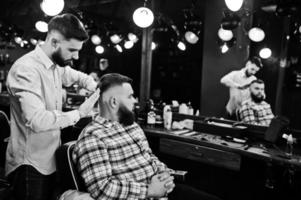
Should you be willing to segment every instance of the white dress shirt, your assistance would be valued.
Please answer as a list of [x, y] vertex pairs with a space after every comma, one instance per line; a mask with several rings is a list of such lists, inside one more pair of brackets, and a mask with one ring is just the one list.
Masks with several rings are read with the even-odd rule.
[[245, 68], [243, 68], [243, 69], [235, 71], [233, 71], [227, 74], [221, 79], [221, 83], [229, 87], [229, 100], [226, 106], [226, 109], [229, 114], [235, 114], [236, 112], [240, 107], [242, 102], [250, 98], [250, 95], [249, 88], [241, 89], [237, 88], [248, 84], [249, 84], [254, 80], [257, 78], [253, 75], [248, 77], [246, 75]]
[[68, 67], [62, 67], [55, 65], [38, 45], [34, 50], [28, 53], [17, 60], [11, 68], [8, 74], [7, 81], [7, 86], [10, 96], [11, 128], [11, 134], [6, 154], [6, 175], [13, 171], [19, 166], [23, 164], [31, 165], [37, 169], [40, 173], [47, 175], [52, 173], [56, 170], [54, 154], [60, 143], [60, 129], [73, 125], [80, 119], [79, 111], [75, 110], [67, 112], [62, 112], [62, 86], [70, 86], [74, 83], [78, 83], [80, 86], [92, 91], [95, 90], [97, 84], [92, 77]]

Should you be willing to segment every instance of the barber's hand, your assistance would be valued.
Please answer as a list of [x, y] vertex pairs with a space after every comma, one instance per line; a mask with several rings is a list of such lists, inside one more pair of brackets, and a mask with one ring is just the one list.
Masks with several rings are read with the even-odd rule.
[[249, 86], [249, 84], [245, 84], [245, 85], [238, 86], [238, 90], [239, 89], [243, 90], [248, 88]]
[[161, 174], [157, 174], [153, 176], [150, 183], [148, 188], [148, 192], [147, 196], [150, 197], [156, 197], [154, 198], [162, 197], [171, 192], [174, 187], [173, 179], [175, 179], [167, 173], [162, 174], [161, 172]]
[[99, 97], [100, 90], [98, 88], [91, 96], [82, 103], [78, 109], [78, 110], [80, 114], [80, 118], [82, 118], [88, 116], [88, 115], [92, 110]]

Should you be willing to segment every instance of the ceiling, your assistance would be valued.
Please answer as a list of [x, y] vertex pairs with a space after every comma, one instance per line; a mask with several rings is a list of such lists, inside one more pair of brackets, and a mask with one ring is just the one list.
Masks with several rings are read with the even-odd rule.
[[[143, 6], [144, 0], [65, 0], [65, 7], [63, 12], [70, 12], [78, 15], [86, 25], [87, 23], [91, 29], [102, 29], [102, 26], [107, 23], [112, 23], [119, 29], [127, 29], [135, 27], [132, 21], [132, 14], [136, 8]], [[42, 19], [48, 21], [50, 18], [44, 15], [40, 8], [40, 4], [43, 0], [33, 0], [29, 1], [19, 0], [1, 0], [0, 13], [0, 23], [7, 25], [13, 25], [23, 31], [26, 37], [39, 35], [34, 26], [36, 21]], [[167, 19], [173, 23], [178, 24], [182, 23], [184, 21], [183, 10], [191, 10], [199, 16], [203, 15], [201, 11], [205, 3], [201, 0], [189, 0], [185, 1], [181, 0], [151, 0], [147, 1], [147, 6], [152, 8], [156, 16], [161, 16], [161, 19]]]

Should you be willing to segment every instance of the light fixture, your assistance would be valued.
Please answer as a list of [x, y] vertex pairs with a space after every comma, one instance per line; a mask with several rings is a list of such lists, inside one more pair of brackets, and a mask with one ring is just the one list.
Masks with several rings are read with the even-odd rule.
[[101, 38], [97, 35], [95, 34], [91, 36], [91, 40], [94, 45], [99, 45], [101, 42]]
[[218, 42], [217, 42], [220, 49], [223, 54], [227, 52], [232, 46], [234, 46], [235, 43], [236, 45], [236, 39], [234, 36], [232, 39], [228, 41], [224, 41], [219, 38], [218, 37]]
[[133, 14], [133, 20], [134, 22], [138, 27], [145, 28], [149, 27], [153, 22], [154, 21], [154, 17], [153, 13], [149, 8], [145, 7], [141, 7], [137, 9], [136, 9]]
[[266, 48], [262, 48], [259, 53], [260, 57], [264, 59], [265, 59], [269, 58], [272, 54], [272, 52], [270, 48], [264, 47]]
[[121, 42], [122, 41], [122, 37], [118, 34], [114, 33], [116, 34], [111, 35], [110, 38], [110, 39], [113, 44], [117, 44]]
[[116, 48], [118, 52], [122, 53], [123, 51], [122, 47], [118, 44], [114, 46], [116, 47], [114, 48]]
[[224, 41], [228, 41], [232, 39], [233, 37], [233, 32], [230, 30], [226, 30], [222, 28], [221, 27], [218, 31], [218, 34], [219, 38], [223, 40]]
[[15, 37], [14, 39], [17, 44], [20, 44], [22, 42], [22, 38], [20, 37]]
[[132, 33], [128, 33], [128, 39], [133, 42], [136, 43], [138, 40], [138, 38], [136, 34]]
[[221, 27], [226, 30], [232, 30], [236, 28], [239, 24], [241, 20], [239, 16], [236, 13], [224, 11], [224, 16], [221, 23]]
[[129, 49], [133, 47], [134, 45], [135, 44], [131, 41], [125, 41], [124, 46], [125, 49]]
[[195, 44], [198, 42], [202, 28], [202, 21], [196, 16], [194, 14], [191, 9], [187, 10], [186, 8], [184, 11], [183, 9], [184, 15], [184, 20], [185, 18], [184, 26], [185, 32], [184, 36], [187, 42], [191, 44]]
[[156, 49], [158, 45], [154, 42], [152, 42], [151, 45], [151, 49], [154, 50]]
[[243, 2], [243, 0], [225, 0], [226, 5], [228, 8], [230, 10], [234, 12], [238, 11], [242, 6]]
[[222, 54], [226, 53], [229, 49], [229, 48], [225, 42], [220, 48], [221, 48], [221, 52]]
[[42, 21], [38, 21], [35, 23], [35, 27], [38, 31], [43, 32], [47, 32], [48, 30], [48, 24], [46, 22]]
[[41, 8], [44, 13], [49, 16], [53, 16], [57, 15], [62, 12], [62, 11], [64, 8], [64, 0], [43, 0], [41, 4], [40, 5]]
[[186, 50], [186, 46], [184, 42], [180, 41], [177, 43], [177, 47], [182, 51], [185, 51]]
[[104, 53], [104, 49], [101, 45], [97, 45], [95, 48], [96, 53], [100, 54]]
[[31, 37], [30, 41], [32, 45], [36, 46], [38, 42], [36, 39], [32, 38]]
[[253, 41], [256, 42], [260, 42], [265, 38], [265, 34], [263, 30], [262, 29], [257, 27], [254, 27], [250, 29], [248, 33], [249, 38]]

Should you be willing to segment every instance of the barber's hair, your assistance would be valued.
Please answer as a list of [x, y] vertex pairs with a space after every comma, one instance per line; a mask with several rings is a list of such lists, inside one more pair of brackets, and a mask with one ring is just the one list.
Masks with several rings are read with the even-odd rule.
[[256, 56], [255, 56], [251, 58], [250, 57], [249, 61], [254, 64], [260, 68], [264, 67], [263, 66], [262, 62], [260, 58]]
[[252, 81], [251, 84], [252, 86], [253, 83], [264, 84], [264, 81], [260, 79], [256, 79]]
[[59, 32], [64, 36], [66, 40], [75, 39], [79, 40], [80, 41], [86, 41], [89, 37], [89, 36], [82, 23], [75, 15], [67, 13], [67, 14], [58, 15], [54, 17], [49, 21], [48, 26], [48, 33], [49, 33], [54, 30]]
[[106, 91], [112, 87], [122, 85], [123, 83], [127, 83], [131, 84], [132, 83], [132, 79], [126, 76], [116, 73], [109, 73], [104, 75], [100, 78], [100, 82], [98, 86], [100, 90], [100, 94], [101, 94]]

